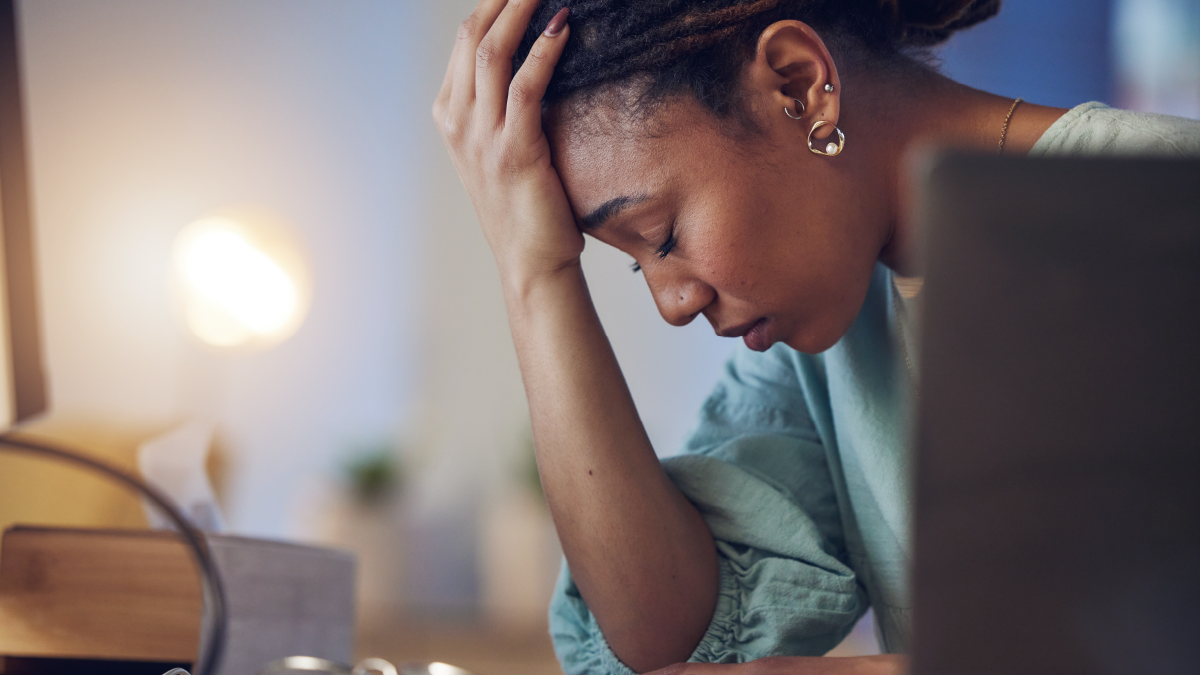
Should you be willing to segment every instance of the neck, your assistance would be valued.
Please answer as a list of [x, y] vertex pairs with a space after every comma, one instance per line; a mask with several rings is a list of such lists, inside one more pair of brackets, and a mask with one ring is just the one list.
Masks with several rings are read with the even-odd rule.
[[[909, 216], [911, 183], [907, 170], [910, 154], [921, 149], [949, 147], [995, 153], [1013, 100], [971, 88], [929, 70], [913, 66], [899, 73], [863, 77], [854, 89], [857, 95], [846, 94], [843, 111], [859, 111], [847, 125], [863, 129], [868, 150], [863, 167], [870, 174], [867, 178], [873, 188], [888, 196], [890, 217], [881, 234], [880, 260], [902, 276], [921, 276], [915, 249], [916, 234]], [[1065, 110], [1022, 103], [1014, 113], [1006, 137], [1004, 154], [1024, 155], [1044, 132]]]

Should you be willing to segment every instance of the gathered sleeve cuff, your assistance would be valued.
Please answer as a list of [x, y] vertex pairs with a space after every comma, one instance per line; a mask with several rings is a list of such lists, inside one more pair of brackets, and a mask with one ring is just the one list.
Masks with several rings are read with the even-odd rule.
[[[852, 571], [827, 550], [811, 517], [782, 494], [736, 466], [712, 457], [685, 456], [666, 461], [669, 475], [700, 510], [714, 533], [720, 566], [718, 599], [710, 625], [688, 661], [735, 664], [775, 655], [821, 655], [833, 648], [852, 628], [869, 604]], [[550, 629], [556, 652], [566, 675], [633, 675], [633, 671], [615, 655], [579, 593], [565, 563], [550, 608]]]

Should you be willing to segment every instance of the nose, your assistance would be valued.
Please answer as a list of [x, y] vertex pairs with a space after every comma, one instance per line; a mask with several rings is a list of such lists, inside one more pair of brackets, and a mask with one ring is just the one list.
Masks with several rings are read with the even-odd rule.
[[665, 321], [676, 327], [687, 325], [709, 305], [715, 300], [716, 294], [712, 287], [694, 278], [683, 279], [673, 278], [653, 279], [646, 277], [658, 309]]

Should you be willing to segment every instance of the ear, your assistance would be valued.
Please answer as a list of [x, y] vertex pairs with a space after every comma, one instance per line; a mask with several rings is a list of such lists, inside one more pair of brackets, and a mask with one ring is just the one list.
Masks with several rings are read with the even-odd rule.
[[[746, 66], [744, 85], [752, 91], [768, 121], [778, 118], [782, 124], [788, 125], [789, 136], [794, 135], [794, 125], [803, 126], [802, 139], [806, 139], [808, 132], [817, 121], [824, 120], [832, 124], [823, 126], [814, 133], [813, 137], [823, 139], [832, 133], [840, 114], [841, 83], [832, 57], [823, 41], [810, 26], [800, 21], [779, 21], [766, 28], [759, 38], [754, 59]], [[805, 108], [799, 121], [789, 119], [784, 112], [785, 107], [794, 115], [798, 113], [793, 99], [801, 101]], [[826, 84], [833, 86], [833, 92], [826, 91]]]

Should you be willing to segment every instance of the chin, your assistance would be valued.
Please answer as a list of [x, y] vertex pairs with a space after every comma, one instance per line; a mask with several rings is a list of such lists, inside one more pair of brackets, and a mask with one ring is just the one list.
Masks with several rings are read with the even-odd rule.
[[838, 339], [818, 341], [809, 339], [803, 340], [792, 339], [784, 342], [790, 347], [800, 352], [812, 355], [818, 354], [827, 350], [836, 344]]
[[816, 326], [807, 326], [789, 338], [782, 341], [790, 347], [800, 352], [812, 355], [818, 354], [827, 350], [835, 345], [849, 329], [849, 325], [842, 327]]

